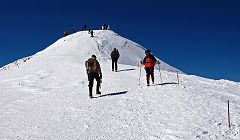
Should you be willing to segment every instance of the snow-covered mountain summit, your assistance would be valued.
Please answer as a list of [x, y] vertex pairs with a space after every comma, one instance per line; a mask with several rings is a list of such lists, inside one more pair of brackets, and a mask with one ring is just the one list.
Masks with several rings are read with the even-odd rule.
[[[191, 75], [179, 74], [180, 83], [178, 85], [177, 75], [174, 71], [179, 71], [163, 62], [161, 67], [168, 71], [155, 71], [155, 84], [148, 87], [146, 85], [145, 73], [142, 67], [140, 68], [137, 63], [144, 55], [144, 48], [137, 44], [131, 41], [121, 37], [112, 31], [95, 31], [95, 37], [91, 38], [87, 31], [83, 31], [60, 39], [56, 42], [44, 50], [32, 56], [21, 59], [0, 69], [0, 139], [43, 139], [70, 140], [74, 139], [95, 140], [102, 140], [143, 139], [147, 140], [210, 139], [229, 139], [238, 140], [240, 137], [240, 83], [224, 80], [213, 80]], [[84, 61], [89, 58], [92, 54], [96, 55], [101, 65], [103, 76], [101, 88], [102, 95], [93, 99], [89, 99], [88, 92], [88, 81], [84, 65]], [[118, 48], [121, 54], [120, 61], [119, 72], [111, 72], [110, 52], [114, 47]], [[227, 100], [230, 101], [231, 128], [228, 128], [227, 109]]]
[[[39, 62], [43, 62], [45, 59], [42, 57], [53, 57], [58, 58], [66, 56], [67, 57], [71, 57], [80, 63], [82, 63], [94, 53], [100, 61], [110, 61], [110, 55], [113, 48], [117, 48], [120, 53], [119, 63], [122, 64], [137, 66], [139, 61], [144, 58], [146, 49], [140, 45], [132, 41], [122, 37], [116, 33], [112, 31], [108, 30], [94, 30], [94, 37], [90, 37], [89, 31], [82, 31], [68, 36], [60, 39], [50, 46], [44, 50], [36, 54], [40, 57]], [[175, 68], [158, 59], [161, 63], [161, 68], [162, 70], [178, 72], [183, 73]], [[15, 62], [11, 65], [15, 65], [19, 62]], [[20, 61], [22, 60], [17, 60]], [[7, 67], [9, 66], [4, 66]]]

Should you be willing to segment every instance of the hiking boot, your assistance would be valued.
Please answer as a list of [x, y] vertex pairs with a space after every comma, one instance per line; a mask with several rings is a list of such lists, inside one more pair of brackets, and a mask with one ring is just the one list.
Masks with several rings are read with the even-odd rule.
[[93, 96], [88, 96], [91, 98], [89, 99], [93, 98]]
[[150, 84], [148, 80], [147, 82], [147, 86], [151, 85]]
[[101, 92], [99, 91], [97, 92], [96, 93], [96, 94], [101, 95]]

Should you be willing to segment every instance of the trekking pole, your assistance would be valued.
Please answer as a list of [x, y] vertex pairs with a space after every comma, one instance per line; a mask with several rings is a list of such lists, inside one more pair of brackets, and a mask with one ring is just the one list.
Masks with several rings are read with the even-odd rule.
[[177, 71], [177, 75], [178, 85], [180, 83], [179, 80], [179, 75]]
[[141, 63], [139, 62], [140, 71], [139, 80], [139, 81], [138, 85], [140, 85], [141, 75]]
[[230, 117], [229, 104], [229, 99], [228, 102], [228, 120], [229, 130], [231, 128]]
[[158, 63], [159, 70], [161, 82], [162, 85], [162, 79], [160, 67], [160, 63]]

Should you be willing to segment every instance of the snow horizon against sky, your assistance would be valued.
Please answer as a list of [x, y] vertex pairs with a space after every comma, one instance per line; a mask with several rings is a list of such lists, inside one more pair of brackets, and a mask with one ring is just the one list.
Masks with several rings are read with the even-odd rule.
[[234, 1], [208, 1], [204, 0], [199, 2], [169, 0], [171, 1], [158, 1], [154, 0], [145, 2], [139, 1], [113, 1], [105, 0], [104, 2], [100, 1], [77, 1], [73, 0], [67, 1], [29, 1], [2, 1], [0, 5], [0, 14], [1, 20], [0, 24], [1, 30], [0, 39], [0, 67], [10, 63], [20, 58], [34, 54], [46, 48], [57, 40], [63, 36], [63, 32], [65, 27], [69, 33], [72, 33], [72, 27], [76, 26], [78, 30], [82, 25], [86, 24], [90, 27], [95, 28], [100, 28], [101, 24], [105, 23], [109, 24], [112, 30], [129, 39], [140, 44], [146, 48], [151, 49], [154, 54], [159, 58], [169, 64], [188, 74], [192, 74], [215, 79], [227, 79], [240, 82], [240, 65], [239, 61], [240, 43], [239, 37], [240, 29], [240, 2]]

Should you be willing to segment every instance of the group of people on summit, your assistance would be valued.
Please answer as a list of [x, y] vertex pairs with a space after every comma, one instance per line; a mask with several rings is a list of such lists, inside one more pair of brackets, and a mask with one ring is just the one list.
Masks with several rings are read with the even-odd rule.
[[[85, 65], [88, 77], [89, 85], [89, 97], [92, 98], [93, 98], [92, 92], [94, 79], [97, 81], [96, 92], [97, 95], [101, 95], [100, 88], [102, 81], [102, 76], [101, 67], [98, 61], [97, 60], [95, 55], [91, 55], [93, 56], [86, 61], [85, 60]], [[152, 84], [154, 84], [154, 67], [156, 64], [160, 64], [160, 62], [151, 54], [150, 50], [146, 50], [145, 53], [146, 55], [142, 61], [140, 61], [141, 64], [145, 66], [146, 74], [147, 86], [151, 85], [150, 84], [150, 78], [151, 76]], [[112, 65], [112, 71], [118, 71], [118, 67], [117, 62], [120, 56], [120, 55], [117, 49], [115, 47], [114, 49], [111, 53]]]
[[[93, 36], [93, 32], [94, 34], [93, 29], [87, 27], [86, 23], [85, 26], [84, 24], [81, 28], [81, 31], [88, 31], [89, 35], [90, 33], [92, 38]], [[101, 26], [101, 30], [109, 30], [110, 28], [110, 26], [106, 24], [104, 24]], [[64, 37], [69, 35], [69, 34], [66, 30], [65, 28], [64, 34], [63, 32]], [[77, 31], [77, 29], [74, 25], [73, 29], [73, 33], [76, 33]]]

